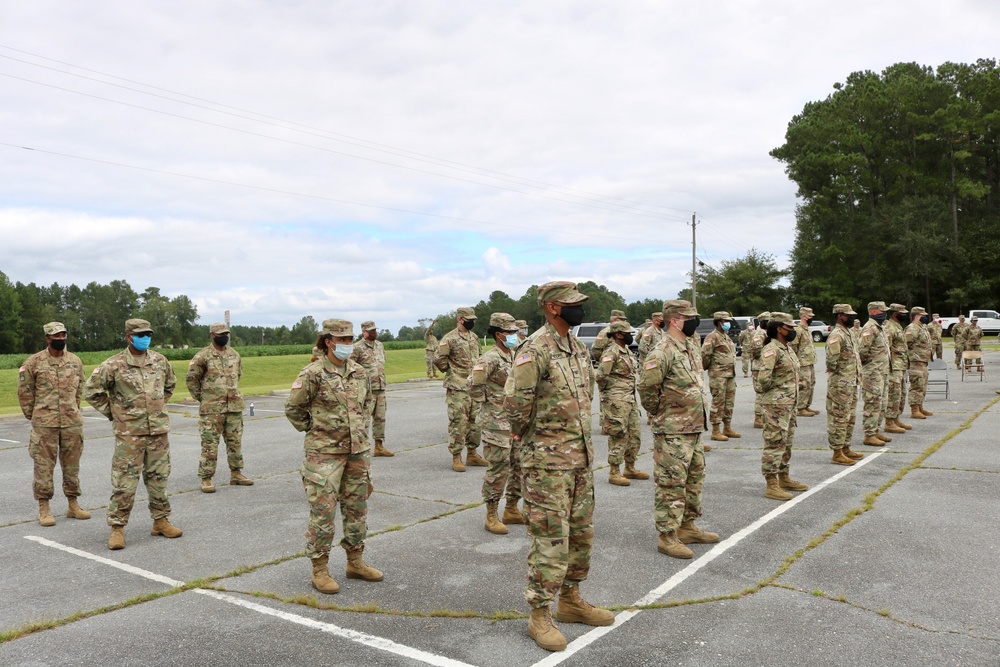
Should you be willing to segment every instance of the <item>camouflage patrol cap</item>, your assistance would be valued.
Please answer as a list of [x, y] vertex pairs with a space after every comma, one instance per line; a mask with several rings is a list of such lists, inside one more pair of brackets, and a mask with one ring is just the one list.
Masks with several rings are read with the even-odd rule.
[[373, 321], [365, 321], [361, 323], [360, 327], [362, 331], [376, 330], [377, 327]]
[[473, 307], [461, 307], [457, 309], [457, 316], [462, 317], [466, 319], [475, 319], [476, 315]]
[[[651, 316], [653, 320], [657, 319], [663, 319], [663, 312], [653, 312]], [[651, 323], [652, 320], [647, 320]]]
[[612, 323], [609, 327], [609, 334], [622, 333], [631, 333], [632, 329], [631, 325], [625, 320], [620, 320]]
[[554, 303], [566, 305], [573, 305], [586, 301], [589, 297], [581, 293], [577, 289], [577, 284], [569, 281], [554, 281], [543, 284], [537, 288], [537, 300], [540, 307], [547, 303]]
[[694, 309], [689, 301], [683, 300], [667, 300], [663, 302], [663, 315], [665, 320], [668, 316], [677, 315], [693, 317], [699, 316], [699, 313]]
[[959, 320], [963, 320], [965, 319], [965, 315], [964, 314], [960, 314], [959, 316]]
[[889, 305], [888, 310], [891, 312], [896, 312], [903, 313], [907, 312], [907, 308], [903, 305], [898, 303], [893, 303]]
[[341, 319], [328, 319], [323, 321], [322, 333], [331, 335], [335, 337], [354, 337], [353, 326], [353, 322]]
[[227, 324], [223, 322], [218, 322], [210, 325], [209, 332], [212, 334], [230, 333], [230, 330]]
[[882, 301], [874, 301], [868, 303], [867, 308], [870, 311], [875, 310], [884, 311], [888, 310], [886, 304]]
[[527, 329], [528, 325], [526, 321], [524, 320], [516, 320], [514, 324], [519, 329]]
[[919, 306], [915, 306], [910, 309], [911, 316], [916, 315], [921, 315], [926, 314], [925, 308]]
[[789, 325], [789, 326], [793, 325], [793, 320], [790, 314], [781, 312], [776, 312], [772, 311], [770, 314], [769, 322]]
[[491, 314], [489, 322], [489, 327], [495, 327], [504, 331], [514, 331], [518, 329], [515, 321], [513, 317], [507, 313], [501, 312], [496, 312]]
[[809, 307], [802, 306], [799, 310], [800, 317], [805, 316], [810, 317], [814, 316], [813, 310]]
[[153, 331], [148, 321], [143, 319], [134, 318], [132, 319], [128, 319], [125, 324], [125, 333], [128, 335], [139, 333], [152, 333]]
[[932, 316], [932, 318], [936, 319], [940, 318], [940, 315], [937, 313], [933, 313]]
[[833, 309], [833, 314], [838, 314], [857, 315], [853, 308], [850, 304], [836, 304]]
[[[973, 315], [970, 320], [971, 321], [978, 321], [979, 318], [975, 315]], [[926, 314], [926, 311], [923, 312]]]
[[613, 321], [614, 318], [626, 319], [626, 315], [623, 311], [615, 309], [611, 311], [610, 317]]
[[760, 313], [757, 318], [759, 320], [769, 321], [771, 316], [771, 314], [768, 310], [764, 312]]
[[51, 336], [60, 333], [68, 332], [64, 324], [60, 322], [53, 321], [46, 324], [43, 327], [44, 334], [47, 336]]
[[713, 313], [713, 320], [733, 320], [732, 316], [726, 311], [717, 311]]

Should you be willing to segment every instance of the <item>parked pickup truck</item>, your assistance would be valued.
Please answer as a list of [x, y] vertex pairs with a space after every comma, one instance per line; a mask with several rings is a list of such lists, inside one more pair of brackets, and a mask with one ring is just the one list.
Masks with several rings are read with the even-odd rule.
[[[966, 323], [970, 323], [972, 317], [978, 317], [977, 325], [983, 330], [984, 334], [1000, 334], [1000, 313], [994, 310], [971, 310], [966, 317]], [[958, 323], [958, 317], [953, 318], [941, 318], [940, 323], [943, 331], [949, 336], [953, 335], [953, 326]]]

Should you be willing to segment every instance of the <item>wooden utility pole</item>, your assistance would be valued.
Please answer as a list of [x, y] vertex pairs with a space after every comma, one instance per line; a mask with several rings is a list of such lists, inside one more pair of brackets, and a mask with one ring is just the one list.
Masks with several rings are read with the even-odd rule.
[[693, 213], [691, 225], [692, 229], [692, 262], [691, 283], [692, 307], [697, 311], [697, 294], [696, 290], [697, 286], [697, 280], [696, 237], [696, 214]]

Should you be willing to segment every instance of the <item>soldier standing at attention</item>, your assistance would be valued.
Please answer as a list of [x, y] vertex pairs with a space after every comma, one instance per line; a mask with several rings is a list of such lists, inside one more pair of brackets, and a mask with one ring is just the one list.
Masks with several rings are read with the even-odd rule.
[[827, 397], [826, 401], [829, 445], [833, 452], [831, 462], [838, 465], [851, 466], [865, 455], [851, 451], [850, 444], [856, 420], [858, 385], [861, 379], [861, 366], [852, 332], [857, 313], [850, 304], [836, 304], [833, 309], [836, 325], [826, 341]]
[[[712, 400], [711, 415], [712, 431], [711, 440], [727, 441], [731, 438], [740, 438], [741, 434], [734, 431], [731, 425], [736, 389], [735, 369], [736, 357], [736, 348], [728, 333], [731, 327], [732, 317], [726, 310], [713, 313], [714, 330], [705, 339], [701, 348], [702, 366], [707, 369]], [[704, 450], [709, 451], [711, 447], [706, 444]]]
[[934, 414], [922, 408], [926, 393], [928, 374], [927, 366], [932, 357], [932, 351], [930, 334], [927, 328], [930, 318], [923, 307], [915, 306], [910, 310], [911, 322], [904, 332], [908, 351], [910, 390], [908, 396], [908, 401], [911, 408], [911, 417], [915, 419], [923, 419]]
[[742, 362], [743, 377], [747, 379], [750, 366], [750, 346], [754, 331], [754, 327], [751, 321], [739, 334], [739, 341], [742, 352], [741, 356]]
[[758, 317], [758, 326], [754, 332], [750, 345], [751, 365], [751, 373], [753, 377], [753, 384], [755, 392], [754, 415], [754, 428], [763, 428], [762, 411], [760, 400], [760, 395], [757, 389], [757, 374], [759, 370], [760, 358], [763, 347], [766, 342], [767, 330], [767, 326], [770, 316], [770, 312], [763, 312]]
[[796, 424], [796, 410], [799, 381], [798, 375], [799, 363], [796, 355], [790, 344], [799, 336], [790, 314], [772, 311], [767, 332], [768, 339], [762, 351], [760, 369], [757, 379], [760, 389], [764, 426], [763, 432], [764, 444], [761, 460], [761, 469], [766, 481], [765, 497], [784, 501], [793, 498], [789, 491], [806, 491], [808, 486], [791, 478], [789, 466]]
[[425, 341], [425, 352], [427, 375], [428, 379], [435, 379], [434, 356], [438, 346], [438, 341], [433, 332], [433, 327], [436, 322], [436, 318], [427, 326], [424, 337]]
[[912, 429], [912, 425], [900, 422], [900, 417], [905, 407], [906, 393], [906, 375], [909, 369], [908, 358], [908, 352], [904, 332], [904, 323], [908, 321], [906, 306], [894, 302], [889, 307], [890, 316], [885, 326], [885, 330], [890, 350], [890, 371], [888, 377], [888, 384], [886, 414], [886, 431], [890, 433], [904, 433], [908, 430]]
[[718, 534], [701, 530], [694, 522], [702, 513], [702, 487], [705, 475], [705, 460], [701, 433], [707, 430], [709, 405], [704, 385], [700, 351], [692, 339], [701, 318], [689, 302], [682, 300], [668, 300], [663, 303], [663, 314], [669, 326], [662, 342], [648, 356], [641, 371], [639, 390], [641, 403], [653, 417], [655, 480], [654, 518], [659, 537], [657, 550], [674, 558], [692, 558], [693, 552], [686, 544], [719, 542]]
[[[970, 324], [963, 337], [964, 351], [977, 351], [981, 352], [981, 339], [983, 335], [983, 331], [978, 325], [978, 317], [974, 316], [970, 319]], [[983, 371], [982, 358], [977, 361], [977, 367], [979, 372]], [[966, 362], [966, 367], [971, 366], [971, 363]], [[923, 322], [923, 318], [920, 320]]]
[[230, 330], [226, 324], [221, 322], [209, 325], [211, 344], [198, 352], [189, 363], [186, 378], [186, 385], [192, 397], [200, 403], [199, 414], [199, 427], [202, 448], [198, 471], [202, 493], [214, 493], [216, 489], [211, 480], [216, 471], [219, 442], [221, 437], [225, 441], [228, 465], [231, 472], [230, 486], [250, 486], [255, 483], [241, 473], [244, 463], [241, 448], [245, 402], [238, 386], [242, 373], [241, 356], [229, 346]]
[[[631, 327], [626, 320], [618, 320], [610, 325], [609, 342], [597, 366], [596, 381], [601, 393], [601, 415], [604, 428], [608, 435], [609, 484], [628, 487], [631, 479], [646, 480], [650, 474], [636, 470], [635, 465], [641, 442], [639, 414], [636, 399], [636, 383], [637, 361], [628, 348], [632, 341]], [[618, 471], [624, 462], [624, 476]]]
[[940, 318], [939, 314], [934, 313], [928, 325], [928, 329], [931, 337], [934, 358], [943, 359], [942, 327], [939, 322]]
[[524, 595], [531, 608], [527, 634], [544, 650], [559, 651], [566, 649], [566, 639], [552, 621], [550, 606], [558, 591], [557, 620], [603, 627], [614, 622], [613, 613], [592, 606], [580, 597], [579, 585], [589, 574], [593, 536], [594, 491], [592, 465], [591, 414], [594, 378], [588, 350], [569, 330], [583, 321], [584, 312], [581, 304], [589, 298], [577, 291], [575, 282], [555, 281], [537, 287], [537, 299], [547, 323], [535, 332], [518, 348], [505, 392], [513, 437], [521, 442], [523, 489], [531, 544], [528, 556], [528, 583]]
[[788, 346], [795, 354], [799, 362], [799, 375], [798, 396], [796, 408], [796, 416], [809, 417], [818, 415], [820, 411], [811, 409], [815, 383], [815, 366], [817, 358], [809, 327], [814, 317], [812, 309], [808, 307], [801, 307], [795, 336], [788, 340]]
[[61, 465], [63, 491], [68, 500], [67, 518], [89, 519], [91, 514], [80, 507], [77, 500], [81, 493], [79, 478], [79, 465], [83, 449], [83, 421], [80, 409], [84, 383], [83, 364], [76, 355], [66, 350], [68, 329], [60, 322], [49, 322], [43, 326], [46, 348], [28, 358], [19, 370], [18, 398], [22, 413], [33, 424], [29, 440], [29, 452], [34, 462], [33, 494], [39, 505], [39, 523], [43, 526], [52, 526], [56, 523], [49, 507], [54, 493], [53, 475], [57, 460]]
[[515, 325], [519, 331], [517, 333], [519, 341], [523, 342], [527, 338], [528, 334], [528, 323], [524, 320], [516, 320]]
[[862, 385], [864, 445], [879, 447], [892, 440], [891, 436], [879, 432], [884, 417], [888, 396], [888, 376], [891, 370], [891, 356], [888, 338], [884, 329], [887, 308], [884, 302], [877, 301], [868, 303], [869, 319], [862, 328], [858, 341], [858, 353], [862, 366]]
[[127, 349], [111, 357], [95, 369], [86, 382], [85, 397], [88, 403], [112, 421], [115, 435], [115, 447], [112, 459], [112, 493], [107, 510], [107, 522], [111, 529], [108, 546], [112, 551], [125, 548], [124, 532], [133, 506], [140, 473], [146, 485], [150, 513], [153, 520], [151, 535], [177, 539], [183, 532], [168, 521], [171, 509], [166, 490], [170, 469], [169, 442], [169, 418], [165, 409], [177, 382], [171, 366], [163, 355], [148, 349], [153, 331], [148, 321], [141, 319], [128, 319], [125, 324]]
[[[473, 331], [476, 322], [474, 309], [469, 306], [457, 309], [457, 327], [442, 337], [435, 355], [434, 365], [446, 375], [444, 383], [449, 421], [449, 450], [453, 458], [452, 469], [457, 472], [464, 472], [467, 466], [487, 466], [487, 462], [476, 453], [480, 437], [475, 421], [480, 407], [469, 392], [468, 379], [475, 361], [481, 354], [480, 340]], [[461, 456], [463, 448], [468, 449], [465, 465]]]
[[952, 333], [955, 350], [955, 363], [956, 369], [961, 369], [962, 354], [965, 348], [964, 347], [965, 336], [969, 328], [969, 324], [965, 322], [965, 315], [959, 315], [959, 322], [952, 327]]
[[377, 329], [374, 321], [366, 321], [361, 324], [362, 337], [354, 347], [352, 359], [362, 365], [368, 373], [373, 404], [370, 420], [372, 437], [374, 441], [374, 457], [390, 457], [395, 456], [393, 452], [384, 447], [386, 415], [386, 395], [385, 352], [383, 344], [377, 340]]
[[610, 323], [608, 327], [604, 327], [596, 336], [591, 349], [591, 358], [596, 361], [600, 359], [606, 346], [609, 342], [608, 338], [609, 334], [610, 324], [619, 321], [627, 321], [624, 311], [619, 310], [611, 310]]
[[662, 312], [656, 312], [652, 314], [651, 325], [643, 331], [638, 349], [640, 362], [644, 361], [649, 352], [659, 343], [663, 335], [664, 320]]
[[309, 526], [306, 535], [306, 554], [312, 564], [312, 586], [321, 593], [332, 594], [339, 592], [339, 585], [329, 576], [328, 559], [335, 531], [335, 506], [340, 502], [344, 536], [340, 543], [347, 556], [346, 578], [375, 582], [382, 581], [384, 574], [363, 561], [364, 542], [367, 532], [367, 503], [371, 461], [367, 429], [373, 399], [369, 387], [369, 375], [362, 366], [352, 360], [354, 334], [352, 322], [339, 319], [326, 319], [316, 345], [325, 354], [318, 360], [306, 366], [293, 383], [285, 407], [286, 417], [296, 430], [305, 433], [305, 458], [300, 471], [306, 496], [310, 506]]
[[647, 331], [652, 325], [652, 320], [647, 318], [639, 328], [635, 336], [634, 342], [636, 343], [637, 347], [641, 344], [642, 339]]

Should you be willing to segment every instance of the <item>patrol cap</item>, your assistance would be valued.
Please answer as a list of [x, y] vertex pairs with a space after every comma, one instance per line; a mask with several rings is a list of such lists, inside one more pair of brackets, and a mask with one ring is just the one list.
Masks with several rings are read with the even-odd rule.
[[910, 309], [911, 316], [916, 315], [921, 315], [926, 314], [925, 308], [919, 306], [915, 306]]
[[726, 311], [717, 311], [713, 313], [713, 320], [733, 320], [732, 316]]
[[64, 324], [60, 322], [53, 321], [46, 324], [43, 327], [44, 334], [47, 336], [51, 336], [60, 333], [68, 332]]
[[891, 312], [896, 312], [903, 313], [907, 312], [907, 308], [903, 305], [898, 303], [893, 303], [889, 305], [888, 310]]
[[652, 319], [663, 319], [663, 312], [655, 312], [651, 315]]
[[612, 322], [609, 328], [609, 334], [622, 333], [631, 333], [632, 329], [631, 325], [627, 321], [623, 320]]
[[867, 309], [870, 311], [875, 310], [884, 311], [888, 310], [886, 304], [882, 301], [874, 301], [868, 303]]
[[581, 293], [577, 289], [577, 284], [569, 281], [553, 281], [543, 284], [537, 288], [537, 300], [539, 305], [542, 306], [547, 303], [554, 303], [568, 305], [572, 305], [586, 301], [589, 297]]
[[814, 316], [813, 310], [809, 307], [804, 306], [799, 308], [800, 317], [805, 316], [809, 317]]
[[679, 315], [693, 317], [699, 316], [699, 313], [694, 309], [689, 301], [683, 300], [667, 300], [663, 302], [663, 313], [664, 319], [673, 315]]
[[362, 322], [360, 326], [362, 331], [376, 330], [376, 324], [372, 321], [366, 321]]
[[230, 333], [229, 327], [223, 322], [218, 322], [210, 325], [209, 332], [213, 334]]
[[489, 322], [489, 327], [495, 327], [504, 331], [514, 331], [518, 329], [515, 321], [513, 317], [507, 313], [501, 312], [496, 312], [491, 314]]
[[139, 333], [154, 333], [148, 321], [144, 319], [132, 318], [134, 319], [128, 319], [125, 324], [125, 332], [127, 335]]
[[790, 314], [781, 312], [771, 312], [770, 316], [768, 321], [773, 323], [775, 322], [781, 324], [789, 325], [789, 326], [793, 325], [793, 320]]
[[979, 318], [977, 316], [973, 315], [970, 321], [978, 321]]
[[857, 315], [853, 308], [850, 304], [836, 304], [833, 309], [833, 314], [838, 314]]
[[341, 319], [327, 319], [323, 321], [322, 330], [323, 335], [329, 334], [335, 337], [354, 337], [353, 326], [353, 322]]
[[625, 319], [626, 315], [623, 311], [615, 309], [611, 311], [610, 319], [611, 318], [618, 318]]
[[936, 319], [940, 317], [938, 313], [934, 313], [933, 312], [932, 317]]
[[514, 324], [519, 329], [527, 329], [528, 325], [526, 321], [524, 320], [516, 320]]
[[457, 316], [462, 317], [468, 319], [475, 319], [476, 315], [473, 307], [461, 307], [457, 309]]

